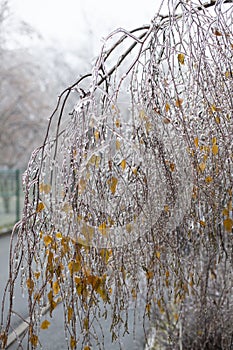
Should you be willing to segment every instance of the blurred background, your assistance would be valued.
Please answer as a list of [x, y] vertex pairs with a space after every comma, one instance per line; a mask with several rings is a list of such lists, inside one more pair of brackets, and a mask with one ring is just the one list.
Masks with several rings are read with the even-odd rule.
[[23, 200], [22, 181], [22, 174], [25, 170], [32, 151], [41, 144], [45, 134], [49, 117], [54, 109], [59, 95], [65, 88], [74, 82], [81, 75], [91, 71], [92, 64], [98, 55], [105, 38], [109, 33], [117, 28], [122, 27], [129, 30], [150, 22], [155, 13], [157, 6], [155, 0], [145, 0], [141, 2], [119, 0], [115, 2], [102, 0], [97, 1], [93, 0], [68, 0], [64, 1], [48, 0], [0, 0], [0, 232], [10, 229], [15, 222], [19, 220], [21, 213]]

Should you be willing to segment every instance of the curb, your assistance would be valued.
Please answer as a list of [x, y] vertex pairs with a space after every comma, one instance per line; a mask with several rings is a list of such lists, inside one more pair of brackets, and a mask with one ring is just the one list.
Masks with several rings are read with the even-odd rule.
[[0, 232], [0, 237], [8, 235], [11, 235], [13, 228], [11, 229], [2, 229]]

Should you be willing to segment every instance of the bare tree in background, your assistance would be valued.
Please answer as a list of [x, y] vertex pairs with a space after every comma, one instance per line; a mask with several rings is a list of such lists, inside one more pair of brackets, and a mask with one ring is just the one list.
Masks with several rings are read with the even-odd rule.
[[71, 78], [71, 70], [57, 49], [45, 48], [20, 48], [20, 42], [26, 38], [31, 38], [38, 41], [39, 34], [25, 22], [17, 21], [11, 11], [10, 4], [8, 1], [0, 1], [0, 57], [1, 61], [0, 74], [0, 119], [1, 125], [0, 146], [1, 150], [0, 155], [0, 167], [9, 168], [17, 167], [25, 169], [32, 151], [42, 142], [44, 131], [46, 127], [48, 116], [51, 112], [52, 108], [52, 102]]
[[[14, 49], [12, 50], [6, 50], [2, 53], [0, 75], [1, 80], [0, 85], [0, 115], [1, 127], [0, 144], [1, 148], [0, 159], [0, 166], [9, 168], [18, 167], [25, 170], [31, 153], [42, 141], [48, 118], [48, 116], [51, 112], [51, 106], [52, 102], [58, 95], [61, 88], [65, 85], [64, 80], [69, 81], [71, 72], [66, 63], [60, 59], [55, 63], [57, 52], [47, 49], [45, 54], [43, 49], [31, 50], [27, 49]], [[61, 70], [53, 75], [59, 64], [62, 65]]]
[[[144, 319], [151, 318], [153, 339], [151, 348], [176, 349], [232, 349], [233, 304], [232, 265], [232, 120], [233, 105], [232, 94], [232, 64], [233, 42], [231, 1], [212, 1], [208, 3], [179, 1], [168, 1], [166, 15], [162, 15], [160, 10], [149, 25], [130, 31], [119, 29], [109, 35], [91, 73], [81, 78], [61, 94], [57, 107], [50, 119], [43, 145], [34, 151], [24, 176], [25, 202], [22, 220], [15, 228], [10, 253], [10, 273], [2, 304], [1, 339], [4, 348], [12, 328], [12, 315], [16, 315], [14, 301], [14, 288], [17, 278], [21, 279], [27, 293], [28, 309], [27, 329], [22, 335], [31, 350], [39, 346], [39, 333], [50, 326], [49, 316], [42, 318], [41, 311], [47, 303], [51, 315], [58, 304], [62, 303], [64, 311], [64, 328], [68, 349], [90, 349], [94, 346], [104, 349], [104, 336], [100, 321], [101, 316], [107, 318], [113, 341], [117, 341], [128, 329], [128, 315], [130, 307], [134, 306], [136, 313], [140, 300], [144, 301]], [[64, 109], [70, 96], [77, 94], [77, 103], [68, 119]], [[6, 316], [4, 307], [9, 295], [9, 309]]]

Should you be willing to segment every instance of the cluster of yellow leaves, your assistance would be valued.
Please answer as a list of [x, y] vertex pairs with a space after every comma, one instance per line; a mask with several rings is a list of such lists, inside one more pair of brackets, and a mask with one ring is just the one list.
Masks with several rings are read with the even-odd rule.
[[76, 290], [78, 295], [83, 297], [85, 300], [87, 297], [89, 288], [91, 287], [93, 291], [95, 291], [102, 299], [105, 303], [108, 299], [108, 295], [106, 287], [106, 275], [101, 276], [93, 275], [88, 272], [85, 273], [87, 274], [83, 277], [75, 276], [74, 281], [76, 285]]
[[[212, 145], [211, 147], [207, 145], [201, 145], [200, 146], [198, 137], [195, 137], [193, 141], [194, 143], [195, 148], [202, 152], [204, 152], [203, 160], [199, 163], [199, 169], [202, 173], [205, 171], [206, 167], [206, 161], [211, 151], [213, 156], [217, 156], [219, 152], [219, 148], [217, 142], [217, 138], [215, 137], [212, 138]], [[213, 180], [214, 179], [210, 176], [208, 176], [205, 178], [205, 182], [208, 183], [212, 182]]]

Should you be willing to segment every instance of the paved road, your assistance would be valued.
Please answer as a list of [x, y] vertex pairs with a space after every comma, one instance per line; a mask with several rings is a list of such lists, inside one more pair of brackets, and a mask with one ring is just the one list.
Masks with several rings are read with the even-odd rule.
[[[65, 350], [67, 347], [63, 331], [63, 316], [62, 305], [59, 305], [55, 310], [49, 329], [41, 332], [40, 341], [44, 350]], [[135, 340], [133, 334], [133, 309], [129, 314], [129, 328], [130, 334], [124, 337], [121, 341], [121, 350], [143, 350], [144, 346], [144, 333], [142, 325], [142, 320], [137, 320], [135, 336]], [[0, 300], [2, 300], [3, 289], [6, 283], [8, 274], [8, 257], [10, 236], [0, 236]], [[106, 350], [116, 350], [120, 348], [118, 343], [112, 344], [110, 334], [108, 330], [109, 328], [109, 321], [108, 318], [105, 322], [101, 320], [101, 324], [104, 331], [104, 342]], [[26, 310], [26, 300], [21, 295], [20, 286], [16, 285], [15, 310], [25, 317], [27, 317]], [[16, 340], [7, 350], [14, 350], [18, 349], [18, 345]], [[13, 320], [13, 326], [19, 326], [19, 319], [15, 317]], [[20, 349], [27, 349], [25, 342]]]

